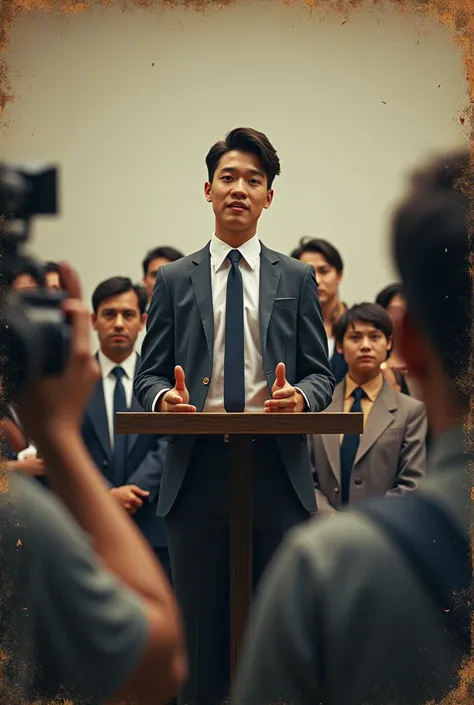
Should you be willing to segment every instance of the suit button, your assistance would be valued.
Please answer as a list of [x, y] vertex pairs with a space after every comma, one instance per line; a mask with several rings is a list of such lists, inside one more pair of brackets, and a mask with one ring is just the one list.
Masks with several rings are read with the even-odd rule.
[[361, 485], [362, 484], [362, 480], [360, 478], [356, 478], [355, 480], [355, 484], [357, 485]]
[[335, 494], [338, 494], [339, 492], [339, 487], [335, 487], [334, 490]]
[[109, 467], [109, 462], [106, 460], [104, 460], [102, 464], [104, 469]]
[[208, 377], [204, 377], [203, 379], [203, 383], [204, 385], [208, 385], [210, 380], [209, 379]]

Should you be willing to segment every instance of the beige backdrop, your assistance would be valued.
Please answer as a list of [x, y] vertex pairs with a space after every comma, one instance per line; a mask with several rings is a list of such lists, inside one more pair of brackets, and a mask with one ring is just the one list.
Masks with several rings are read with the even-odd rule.
[[274, 1], [248, 3], [202, 15], [182, 9], [121, 11], [118, 5], [70, 17], [51, 14], [25, 15], [14, 23], [7, 55], [15, 100], [7, 106], [3, 122], [1, 155], [12, 160], [59, 162], [62, 170], [62, 216], [36, 223], [34, 249], [42, 258], [68, 258], [80, 269], [88, 296], [99, 280], [118, 273], [140, 278], [140, 262], [146, 249], [157, 244], [172, 244], [188, 252], [200, 247], [212, 233], [212, 211], [203, 199], [204, 157], [211, 144], [234, 126], [250, 125], [267, 133], [277, 148], [282, 162], [282, 176], [276, 180], [275, 202], [262, 219], [260, 234], [269, 246], [287, 253], [302, 235], [324, 236], [342, 251], [347, 267], [342, 293], [347, 302], [370, 298], [393, 277], [387, 250], [388, 215], [401, 192], [408, 169], [431, 153], [465, 143], [470, 126], [460, 124], [459, 115], [468, 103], [464, 65], [450, 31], [421, 16], [400, 15], [388, 4], [342, 16], [310, 9], [301, 4], [287, 5]]

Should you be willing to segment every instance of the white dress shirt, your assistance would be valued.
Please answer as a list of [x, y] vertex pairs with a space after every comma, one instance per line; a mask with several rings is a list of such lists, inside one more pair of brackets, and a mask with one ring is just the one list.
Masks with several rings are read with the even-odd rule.
[[[257, 234], [238, 248], [242, 256], [239, 266], [242, 276], [244, 307], [244, 338], [245, 412], [263, 412], [264, 403], [270, 396], [263, 368], [260, 337], [259, 312], [260, 259], [261, 245]], [[233, 248], [213, 235], [210, 245], [211, 267], [211, 280], [214, 322], [213, 372], [203, 412], [225, 412], [224, 403], [225, 326], [227, 281], [231, 263], [226, 257]]]
[[99, 349], [98, 356], [101, 371], [106, 411], [107, 415], [111, 446], [112, 450], [114, 446], [114, 395], [117, 378], [112, 374], [112, 370], [118, 366], [122, 367], [125, 373], [121, 380], [124, 387], [127, 405], [129, 409], [132, 401], [133, 389], [133, 383], [137, 359], [137, 355], [135, 351], [125, 360], [119, 365], [111, 360]]
[[[227, 279], [231, 264], [226, 255], [233, 249], [238, 249], [242, 256], [239, 266], [242, 276], [244, 304], [244, 334], [245, 412], [264, 412], [264, 401], [271, 398], [263, 369], [261, 350], [259, 308], [260, 278], [260, 263], [261, 245], [257, 234], [238, 248], [233, 248], [219, 239], [214, 234], [210, 242], [211, 272], [211, 281], [214, 321], [213, 369], [210, 385], [203, 412], [224, 413], [225, 322]], [[153, 400], [152, 409], [157, 410], [159, 400], [170, 388], [161, 390]], [[308, 409], [309, 405], [306, 395], [296, 386], [303, 396]]]

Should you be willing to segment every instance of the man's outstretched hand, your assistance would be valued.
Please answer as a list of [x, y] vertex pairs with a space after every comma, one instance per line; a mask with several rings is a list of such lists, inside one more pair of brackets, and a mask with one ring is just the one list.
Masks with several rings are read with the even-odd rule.
[[185, 374], [183, 368], [180, 366], [176, 366], [174, 371], [175, 375], [175, 384], [174, 388], [166, 392], [159, 401], [159, 406], [158, 410], [161, 412], [167, 412], [192, 413], [197, 411], [196, 407], [189, 404], [190, 397], [185, 382]]
[[286, 379], [286, 372], [285, 363], [279, 362], [276, 368], [276, 379], [272, 389], [272, 399], [265, 401], [264, 407], [265, 413], [278, 413], [301, 412], [305, 411], [305, 401], [301, 392], [290, 385]]

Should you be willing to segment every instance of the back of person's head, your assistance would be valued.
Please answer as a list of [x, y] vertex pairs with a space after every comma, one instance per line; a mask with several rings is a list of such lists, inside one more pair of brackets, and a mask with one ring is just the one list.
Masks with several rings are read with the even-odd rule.
[[141, 315], [144, 313], [147, 305], [147, 298], [145, 290], [142, 286], [133, 284], [129, 277], [115, 276], [102, 281], [95, 289], [92, 296], [92, 305], [94, 313], [96, 315], [102, 303], [108, 299], [121, 295], [130, 291], [134, 291], [137, 297], [139, 310]]
[[145, 277], [148, 272], [149, 265], [154, 260], [165, 260], [170, 263], [178, 260], [184, 257], [184, 254], [180, 251], [170, 246], [159, 246], [149, 250], [145, 256], [142, 262], [143, 273]]
[[329, 265], [335, 269], [338, 274], [342, 274], [344, 269], [344, 264], [340, 252], [328, 241], [324, 239], [304, 237], [300, 239], [298, 247], [293, 250], [290, 255], [292, 258], [301, 259], [301, 256], [305, 253], [314, 253], [322, 255]]
[[60, 269], [59, 263], [53, 261], [49, 261], [45, 263], [45, 268], [44, 266], [45, 272], [46, 274], [51, 273], [59, 273]]
[[375, 299], [375, 303], [381, 306], [385, 309], [387, 309], [394, 298], [398, 296], [404, 297], [403, 285], [400, 283], [393, 283], [380, 290]]
[[30, 258], [25, 256], [23, 266], [16, 273], [13, 284], [13, 288], [17, 290], [25, 290], [35, 288], [43, 288], [46, 284], [46, 279], [44, 267], [40, 265]]
[[[413, 333], [419, 332], [428, 342], [440, 363], [457, 403], [464, 409], [469, 403], [472, 375], [469, 371], [471, 356], [473, 300], [472, 276], [469, 259], [469, 193], [473, 190], [472, 166], [468, 152], [459, 152], [436, 160], [426, 168], [413, 175], [409, 194], [396, 211], [393, 224], [393, 254], [401, 277], [407, 308], [407, 324], [411, 321]], [[405, 342], [410, 337], [407, 332]]]

